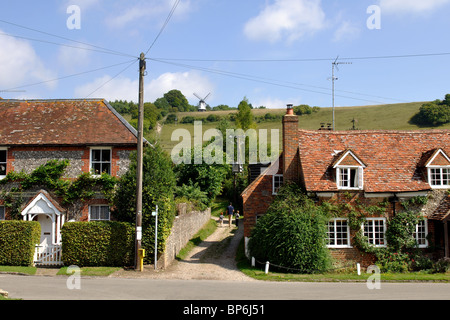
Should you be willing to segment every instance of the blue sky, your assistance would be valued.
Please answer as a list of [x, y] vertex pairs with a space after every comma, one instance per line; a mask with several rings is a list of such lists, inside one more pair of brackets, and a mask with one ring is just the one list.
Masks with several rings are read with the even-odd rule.
[[[450, 93], [448, 70], [450, 66], [450, 18], [450, 0], [195, 0], [181, 0], [160, 36], [156, 39], [176, 0], [115, 1], [111, 0], [29, 1], [16, 0], [3, 4], [0, 16], [0, 90], [22, 90], [26, 92], [0, 92], [2, 98], [40, 99], [49, 98], [96, 98], [132, 100], [137, 101], [138, 91], [138, 56], [149, 49], [145, 82], [145, 101], [153, 101], [171, 89], [180, 89], [192, 105], [198, 103], [194, 93], [204, 96], [211, 93], [207, 101], [212, 107], [222, 103], [236, 107], [245, 96], [255, 107], [284, 108], [287, 103], [331, 107], [331, 62], [338, 57], [340, 62], [352, 62], [337, 69], [335, 106], [352, 106], [443, 99], [445, 94]], [[79, 6], [79, 29], [69, 29], [66, 22], [72, 18], [72, 12], [66, 13], [70, 4]], [[378, 29], [369, 29], [368, 22], [380, 22]], [[367, 9], [373, 5], [379, 9], [379, 15], [373, 16], [374, 12]]]

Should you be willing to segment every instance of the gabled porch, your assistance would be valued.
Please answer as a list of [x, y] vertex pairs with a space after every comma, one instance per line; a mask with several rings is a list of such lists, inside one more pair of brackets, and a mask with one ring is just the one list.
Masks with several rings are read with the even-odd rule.
[[61, 229], [65, 221], [65, 210], [44, 190], [40, 190], [29, 202], [22, 211], [23, 220], [30, 221], [38, 221], [41, 226], [41, 232], [40, 243], [36, 245], [34, 257], [34, 265], [62, 265], [61, 254]]

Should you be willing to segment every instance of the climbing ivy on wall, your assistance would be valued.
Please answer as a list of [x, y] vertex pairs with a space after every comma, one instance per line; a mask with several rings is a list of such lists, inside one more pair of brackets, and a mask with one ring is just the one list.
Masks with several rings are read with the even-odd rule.
[[348, 201], [344, 203], [324, 203], [323, 205], [332, 217], [347, 217], [352, 236], [353, 234], [352, 244], [358, 248], [361, 252], [374, 254], [377, 260], [377, 264], [383, 272], [403, 272], [421, 269], [429, 267], [431, 263], [418, 248], [414, 237], [415, 227], [423, 218], [420, 212], [420, 208], [427, 203], [427, 197], [414, 197], [401, 203], [403, 208], [387, 221], [385, 236], [387, 244], [387, 247], [377, 247], [370, 244], [361, 227], [367, 217], [381, 217], [386, 216], [386, 209], [389, 203], [388, 201], [383, 202], [373, 205], [366, 203], [358, 198], [353, 199], [353, 194], [344, 195]]
[[0, 186], [6, 186], [0, 193], [0, 198], [4, 200], [4, 205], [10, 209], [13, 218], [19, 218], [20, 212], [24, 199], [23, 193], [38, 187], [45, 189], [52, 192], [57, 196], [61, 198], [63, 206], [70, 206], [75, 204], [76, 202], [91, 199], [97, 192], [101, 192], [111, 204], [114, 194], [114, 190], [118, 179], [107, 174], [103, 174], [95, 177], [90, 173], [82, 173], [77, 179], [67, 179], [63, 178], [64, 173], [69, 164], [69, 160], [50, 160], [45, 164], [40, 166], [30, 173], [10, 171], [5, 178], [0, 181]]

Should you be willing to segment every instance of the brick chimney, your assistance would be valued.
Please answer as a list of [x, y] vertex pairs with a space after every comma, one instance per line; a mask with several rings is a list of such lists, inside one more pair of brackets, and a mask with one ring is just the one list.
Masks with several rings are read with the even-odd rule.
[[298, 116], [294, 115], [293, 108], [293, 104], [287, 104], [287, 111], [282, 120], [283, 136], [283, 181], [293, 181], [297, 182], [299, 179], [299, 166], [298, 143], [299, 145], [298, 136]]

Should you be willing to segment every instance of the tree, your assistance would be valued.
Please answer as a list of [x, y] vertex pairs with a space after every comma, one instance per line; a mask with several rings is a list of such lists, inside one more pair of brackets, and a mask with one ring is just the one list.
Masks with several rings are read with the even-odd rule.
[[168, 103], [172, 108], [177, 108], [179, 112], [190, 111], [190, 106], [187, 99], [186, 98], [179, 90], [174, 89], [164, 94], [164, 97]]
[[251, 110], [252, 109], [246, 97], [244, 97], [244, 99], [240, 102], [238, 106], [238, 110], [239, 110], [236, 117], [236, 123], [237, 127], [243, 129], [244, 131], [251, 128], [254, 128], [255, 126]]
[[426, 103], [421, 106], [418, 113], [411, 118], [411, 122], [420, 125], [425, 125], [438, 126], [450, 122], [450, 94], [447, 94], [444, 100], [442, 101], [438, 99], [432, 102]]
[[[145, 260], [148, 263], [152, 259], [154, 251], [154, 231], [155, 219], [152, 214], [158, 204], [158, 251], [161, 252], [164, 250], [165, 241], [170, 233], [175, 215], [174, 195], [176, 186], [176, 180], [171, 159], [157, 144], [155, 147], [147, 146], [144, 151], [143, 160], [143, 176], [142, 223], [143, 231], [142, 246], [147, 252]], [[135, 223], [136, 209], [136, 170], [137, 164], [136, 157], [136, 153], [132, 153], [131, 162], [129, 171], [121, 177], [114, 200], [114, 214], [119, 221], [130, 222]]]

